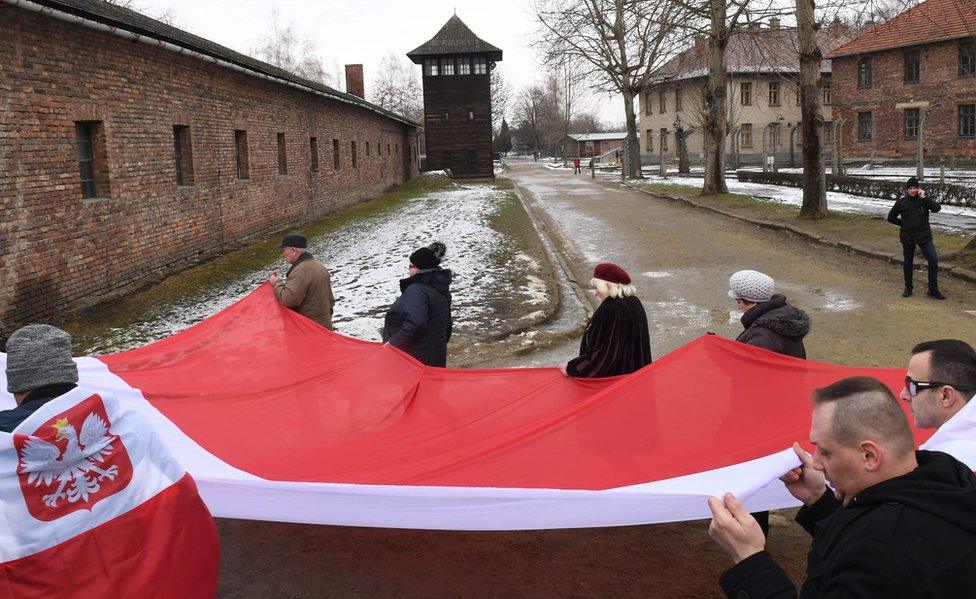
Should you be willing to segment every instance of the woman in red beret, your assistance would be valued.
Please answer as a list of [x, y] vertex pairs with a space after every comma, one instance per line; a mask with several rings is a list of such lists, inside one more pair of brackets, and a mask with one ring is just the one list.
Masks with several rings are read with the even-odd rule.
[[596, 296], [601, 302], [584, 331], [579, 356], [560, 368], [565, 374], [575, 377], [605, 377], [632, 373], [652, 362], [646, 313], [641, 302], [637, 297], [629, 275], [620, 267], [610, 262], [596, 265], [591, 283], [595, 290]]

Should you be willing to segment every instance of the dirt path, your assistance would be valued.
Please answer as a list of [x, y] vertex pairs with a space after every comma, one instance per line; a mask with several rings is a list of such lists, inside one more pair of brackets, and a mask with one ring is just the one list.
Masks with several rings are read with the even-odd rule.
[[[732, 306], [725, 294], [729, 274], [741, 268], [758, 268], [776, 277], [778, 288], [810, 314], [815, 324], [807, 345], [811, 357], [839, 363], [896, 366], [903, 364], [909, 347], [921, 339], [951, 336], [973, 339], [975, 328], [976, 290], [947, 279], [942, 285], [951, 300], [940, 303], [921, 297], [902, 300], [899, 268], [750, 226], [710, 213], [657, 200], [611, 183], [547, 170], [539, 163], [513, 163], [513, 177], [533, 193], [535, 201], [552, 216], [582, 254], [576, 263], [578, 280], [586, 281], [594, 262], [616, 261], [632, 272], [651, 321], [653, 351], [657, 357], [707, 331], [732, 336], [740, 327], [730, 316]], [[571, 597], [624, 596], [666, 598], [718, 596], [717, 578], [730, 562], [708, 538], [706, 521], [662, 525], [558, 531], [477, 533], [364, 529], [223, 520], [219, 521], [223, 548], [220, 595], [230, 597], [347, 597], [370, 596], [427, 597]], [[769, 549], [799, 582], [809, 538], [790, 522], [791, 513], [774, 512]], [[555, 363], [574, 354], [575, 341], [532, 355], [495, 361], [492, 365], [509, 366]], [[924, 288], [920, 272], [916, 288]]]

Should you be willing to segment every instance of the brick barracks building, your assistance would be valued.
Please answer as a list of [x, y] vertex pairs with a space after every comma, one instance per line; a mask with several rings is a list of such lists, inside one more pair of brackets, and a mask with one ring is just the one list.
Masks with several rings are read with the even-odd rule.
[[928, 0], [884, 23], [872, 27], [831, 53], [834, 115], [843, 119], [843, 145], [846, 159], [884, 158], [914, 160], [917, 150], [917, 139], [921, 128], [926, 156], [976, 163], [976, 7], [971, 0]]
[[333, 212], [411, 178], [418, 168], [417, 124], [363, 100], [362, 67], [347, 68], [347, 94], [301, 78], [132, 11], [94, 0], [0, 0], [0, 269], [0, 331], [107, 299], [199, 259]]

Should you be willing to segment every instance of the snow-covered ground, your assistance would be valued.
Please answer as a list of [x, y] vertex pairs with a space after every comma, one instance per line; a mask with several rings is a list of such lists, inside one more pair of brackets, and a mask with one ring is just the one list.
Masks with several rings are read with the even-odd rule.
[[[404, 201], [391, 210], [371, 210], [310, 241], [310, 251], [330, 269], [336, 302], [334, 319], [336, 331], [356, 338], [377, 340], [386, 309], [399, 296], [399, 280], [407, 276], [408, 256], [413, 250], [438, 239], [447, 245], [447, 254], [441, 266], [454, 270], [453, 309], [457, 330], [489, 331], [498, 326], [497, 302], [499, 294], [534, 311], [550, 299], [541, 275], [545, 266], [519, 250], [521, 243], [492, 228], [488, 219], [502, 201], [512, 201], [506, 192], [487, 185], [470, 185]], [[229, 283], [195, 289], [174, 299], [157, 302], [140, 297], [128, 300], [148, 304], [147, 310], [133, 309], [133, 317], [124, 323], [104, 314], [105, 326], [92, 329], [89, 337], [78, 340], [93, 353], [120, 351], [164, 338], [232, 304], [265, 281], [274, 269], [286, 273], [288, 264], [280, 260], [237, 276]]]
[[[757, 199], [799, 206], [802, 202], [802, 188], [797, 188], [764, 184], [740, 182], [733, 178], [727, 178], [727, 184], [730, 192], [749, 195]], [[885, 219], [893, 203], [889, 201], [836, 192], [827, 192], [827, 201], [830, 209], [845, 212], [864, 214]], [[943, 206], [941, 212], [930, 215], [932, 226], [951, 232], [976, 234], [976, 209], [954, 206]], [[647, 183], [682, 185], [701, 187], [702, 178], [683, 176], [670, 176], [664, 179], [650, 173], [645, 173]], [[606, 175], [609, 179], [615, 179], [620, 176]]]
[[[904, 181], [911, 177], [916, 176], [916, 167], [901, 167], [879, 166], [872, 169], [865, 166], [848, 167], [846, 171], [847, 176], [900, 181]], [[976, 172], [969, 170], [947, 170], [945, 172], [945, 181], [949, 183], [966, 185], [976, 183]], [[924, 173], [926, 182], [938, 182], [940, 175], [939, 167], [926, 167]], [[789, 173], [802, 173], [803, 169], [798, 167], [781, 167], [778, 171]], [[739, 170], [756, 171], [762, 171], [761, 167], [744, 167]], [[826, 169], [829, 175], [832, 171], [830, 166]]]

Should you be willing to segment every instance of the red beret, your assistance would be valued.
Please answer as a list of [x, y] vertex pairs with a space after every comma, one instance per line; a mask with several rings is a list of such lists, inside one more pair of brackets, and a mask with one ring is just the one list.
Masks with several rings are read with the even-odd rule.
[[593, 277], [599, 279], [610, 282], [619, 284], [628, 285], [631, 283], [631, 279], [627, 272], [620, 267], [612, 263], [599, 263], [594, 269]]

